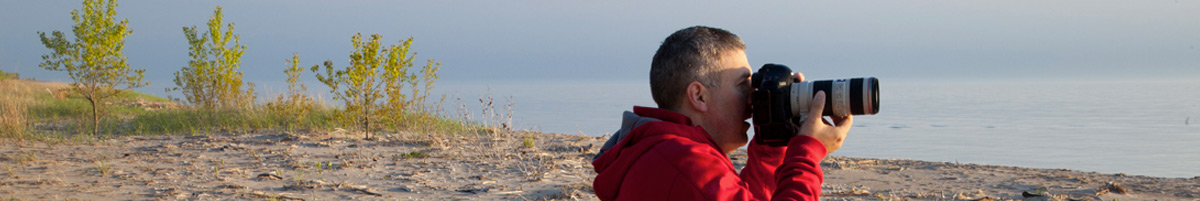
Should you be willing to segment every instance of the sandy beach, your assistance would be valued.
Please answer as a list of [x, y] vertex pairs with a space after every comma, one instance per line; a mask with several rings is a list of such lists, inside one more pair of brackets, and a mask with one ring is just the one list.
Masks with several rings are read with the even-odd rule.
[[[91, 143], [4, 142], [1, 148], [0, 199], [21, 200], [433, 200], [597, 200], [590, 188], [595, 174], [589, 161], [606, 138], [527, 132], [484, 132], [477, 135], [434, 135], [411, 133], [388, 134], [371, 140], [343, 132], [296, 134], [285, 132], [260, 132], [248, 134], [217, 133], [193, 136], [128, 136]], [[826, 200], [1200, 200], [1200, 178], [1164, 178], [1055, 169], [1036, 169], [1001, 166], [906, 160], [829, 157], [821, 164], [826, 172], [822, 198]], [[742, 165], [746, 158], [743, 150], [730, 155], [736, 166]]]

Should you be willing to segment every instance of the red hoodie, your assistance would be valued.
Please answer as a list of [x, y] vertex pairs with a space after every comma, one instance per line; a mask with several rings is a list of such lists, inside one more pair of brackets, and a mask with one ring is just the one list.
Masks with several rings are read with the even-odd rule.
[[748, 150], [749, 160], [739, 176], [728, 157], [702, 128], [694, 125], [688, 117], [671, 111], [644, 107], [635, 107], [633, 114], [661, 120], [645, 123], [633, 128], [610, 149], [603, 152], [593, 163], [598, 174], [593, 185], [596, 195], [603, 200], [817, 200], [823, 178], [819, 163], [826, 154], [824, 146], [814, 138], [806, 136], [794, 137], [787, 147], [771, 147], [751, 142]]

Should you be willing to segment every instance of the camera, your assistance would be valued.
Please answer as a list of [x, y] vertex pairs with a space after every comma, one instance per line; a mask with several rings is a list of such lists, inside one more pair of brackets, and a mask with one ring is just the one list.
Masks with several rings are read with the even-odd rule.
[[798, 127], [810, 110], [810, 105], [814, 95], [819, 91], [826, 91], [825, 106], [821, 116], [872, 115], [879, 112], [879, 86], [878, 79], [870, 77], [827, 80], [805, 81], [801, 82], [795, 77], [792, 70], [786, 66], [778, 64], [766, 64], [752, 75], [751, 82], [753, 89], [751, 100], [752, 104], [752, 120], [756, 134], [760, 144], [765, 144], [773, 146], [783, 146], [795, 134]]

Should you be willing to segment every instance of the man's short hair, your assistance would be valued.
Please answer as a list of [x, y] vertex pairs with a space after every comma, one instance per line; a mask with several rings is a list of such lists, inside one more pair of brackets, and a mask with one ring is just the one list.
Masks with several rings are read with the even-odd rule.
[[740, 37], [723, 29], [701, 26], [693, 26], [674, 32], [663, 41], [652, 60], [650, 75], [650, 83], [652, 96], [659, 108], [671, 110], [678, 109], [683, 100], [687, 86], [693, 81], [697, 81], [709, 87], [719, 87], [718, 71], [720, 70], [720, 57], [729, 51], [738, 50], [745, 50], [745, 46]]

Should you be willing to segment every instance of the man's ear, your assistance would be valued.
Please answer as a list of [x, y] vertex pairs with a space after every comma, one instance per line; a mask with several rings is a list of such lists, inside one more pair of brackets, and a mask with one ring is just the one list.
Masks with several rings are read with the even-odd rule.
[[707, 112], [708, 108], [707, 105], [708, 101], [711, 97], [709, 93], [710, 93], [706, 86], [698, 81], [693, 81], [687, 86], [686, 91], [686, 100], [689, 105], [687, 106], [699, 112]]

